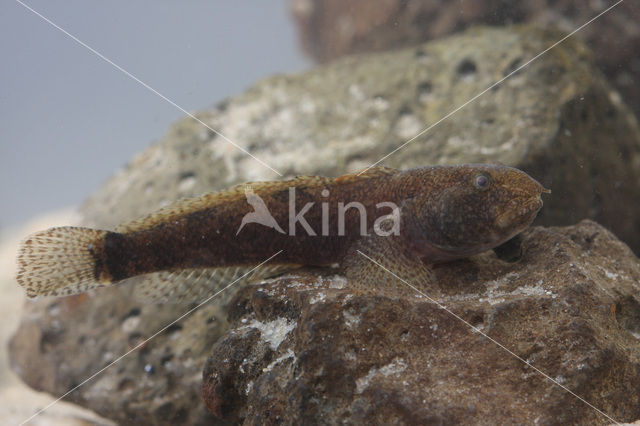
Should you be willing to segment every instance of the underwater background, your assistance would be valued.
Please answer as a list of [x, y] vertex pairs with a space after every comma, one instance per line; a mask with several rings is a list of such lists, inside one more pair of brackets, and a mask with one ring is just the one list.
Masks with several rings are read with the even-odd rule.
[[[640, 223], [640, 97], [640, 10], [635, 2], [575, 1], [370, 1], [295, 0], [276, 2], [211, 3], [125, 2], [106, 5], [27, 3], [38, 12], [287, 176], [310, 174], [334, 176], [364, 168], [393, 152], [382, 164], [402, 169], [431, 164], [497, 161], [523, 169], [553, 191], [533, 229], [516, 246], [439, 270], [441, 280], [451, 284], [443, 295], [452, 309], [618, 421], [640, 419], [633, 383], [637, 381], [640, 327], [639, 277]], [[233, 422], [368, 421], [493, 423], [503, 421], [609, 424], [612, 420], [542, 378], [521, 384], [536, 373], [471, 335], [435, 307], [331, 296], [324, 290], [342, 286], [339, 278], [309, 274], [266, 286], [265, 297], [246, 290], [233, 310], [208, 305], [70, 395], [68, 399], [103, 416], [56, 404], [31, 420], [35, 424], [211, 423], [220, 418]], [[138, 304], [125, 289], [112, 289], [86, 297], [26, 302], [14, 279], [17, 244], [27, 233], [50, 226], [80, 224], [110, 228], [175, 201], [250, 180], [275, 180], [278, 176], [15, 1], [2, 5], [3, 94], [0, 103], [3, 130], [0, 157], [2, 210], [0, 216], [2, 303], [8, 318], [0, 331], [12, 354], [2, 351], [0, 392], [8, 402], [0, 413], [9, 425], [23, 422], [54, 399], [31, 391], [18, 379], [57, 398], [180, 315], [185, 308]], [[471, 362], [464, 347], [476, 349], [484, 362]], [[373, 349], [380, 357], [360, 355], [361, 348]], [[436, 373], [421, 371], [432, 362]], [[487, 376], [487, 364], [499, 372]], [[588, 23], [572, 37], [566, 35]]]

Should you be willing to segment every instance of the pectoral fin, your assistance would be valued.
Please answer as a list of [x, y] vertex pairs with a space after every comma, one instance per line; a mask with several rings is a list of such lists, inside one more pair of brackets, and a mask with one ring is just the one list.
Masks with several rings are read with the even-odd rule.
[[412, 298], [421, 295], [412, 286], [420, 290], [429, 290], [435, 279], [431, 270], [421, 259], [407, 252], [397, 237], [389, 236], [381, 236], [374, 234], [368, 237], [361, 238], [351, 247], [342, 265], [343, 271], [354, 291], [361, 294], [377, 294], [389, 297]]

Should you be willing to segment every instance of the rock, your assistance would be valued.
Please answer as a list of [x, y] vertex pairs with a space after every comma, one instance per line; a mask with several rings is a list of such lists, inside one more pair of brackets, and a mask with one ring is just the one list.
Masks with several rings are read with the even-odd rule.
[[[445, 0], [390, 0], [378, 3], [375, 8], [366, 0], [353, 0], [347, 3], [339, 0], [291, 0], [290, 8], [298, 28], [300, 44], [307, 55], [319, 62], [326, 62], [349, 54], [377, 52], [418, 44], [428, 40], [438, 38], [464, 28], [476, 22], [490, 22], [498, 2], [491, 0], [449, 2]], [[504, 10], [504, 15], [500, 15], [504, 21], [514, 21], [522, 12], [517, 1]]]
[[[617, 421], [633, 421], [640, 417], [640, 402], [635, 388], [640, 376], [638, 362], [640, 355], [640, 260], [606, 229], [589, 220], [568, 228], [534, 228], [525, 232], [521, 241], [522, 255], [514, 262], [506, 262], [491, 252], [437, 268], [438, 283], [423, 290], [446, 307], [449, 313], [423, 297], [410, 300], [393, 299], [372, 295], [354, 295], [343, 277], [300, 272], [246, 288], [231, 307], [232, 329], [214, 345], [203, 374], [203, 396], [210, 410], [226, 419], [248, 424], [269, 423], [293, 424], [335, 422], [351, 424], [610, 424], [610, 420], [537, 372], [534, 366]], [[471, 324], [514, 354], [510, 353], [471, 328]]]
[[[564, 0], [550, 2], [543, 0], [522, 0], [506, 2], [502, 0], [464, 0], [453, 2], [442, 0], [387, 0], [372, 8], [367, 0], [291, 0], [291, 9], [298, 27], [300, 42], [306, 53], [317, 61], [324, 62], [349, 54], [375, 52], [414, 45], [465, 29], [472, 25], [482, 24], [503, 26], [518, 23], [527, 23], [542, 27], [558, 28], [569, 33], [590, 20], [615, 2]], [[637, 3], [628, 1], [622, 3], [578, 32], [576, 36], [587, 44], [594, 52], [596, 62], [635, 113], [640, 117], [640, 85], [638, 77], [640, 70], [640, 59], [636, 53], [640, 48], [640, 8]]]
[[[366, 167], [476, 94], [556, 38], [558, 34], [523, 28], [504, 30], [481, 28], [452, 38], [397, 52], [350, 58], [297, 75], [271, 77], [260, 82], [246, 92], [215, 107], [196, 114], [199, 118], [285, 175], [318, 174], [333, 176]], [[498, 161], [525, 169], [554, 192], [544, 208], [541, 223], [567, 224], [589, 216], [605, 224], [636, 249], [640, 248], [640, 205], [634, 202], [640, 197], [640, 133], [633, 117], [593, 67], [587, 51], [574, 40], [569, 40], [385, 160], [385, 165], [403, 168], [431, 164]], [[10, 356], [13, 367], [30, 386], [60, 396], [185, 313], [191, 306], [142, 304], [133, 298], [131, 285], [97, 290], [86, 295], [62, 299], [43, 299], [27, 305], [20, 327], [12, 339]], [[212, 345], [225, 330], [225, 311], [211, 302], [163, 332], [69, 395], [69, 399], [122, 424], [179, 421], [186, 424], [206, 424], [213, 419], [200, 400], [201, 371]], [[177, 198], [197, 195], [248, 180], [275, 179], [274, 173], [189, 118], [176, 123], [164, 138], [138, 156], [88, 200], [83, 209], [85, 224], [107, 229], [154, 210]]]
[[[186, 311], [188, 306], [178, 313], [176, 307], [165, 309], [160, 305], [142, 305], [126, 296], [125, 288], [118, 291], [104, 291], [93, 294], [29, 303], [20, 327], [10, 342], [9, 348], [13, 370], [32, 388], [59, 396], [81, 384], [83, 385], [68, 396], [68, 400], [88, 408], [121, 424], [157, 424], [161, 423], [209, 424], [215, 420], [203, 407], [198, 395], [205, 354], [221, 334], [220, 306], [204, 306], [182, 321], [169, 327], [140, 348], [134, 348]], [[115, 364], [86, 383], [82, 382], [115, 360]], [[121, 361], [117, 359], [127, 354]]]

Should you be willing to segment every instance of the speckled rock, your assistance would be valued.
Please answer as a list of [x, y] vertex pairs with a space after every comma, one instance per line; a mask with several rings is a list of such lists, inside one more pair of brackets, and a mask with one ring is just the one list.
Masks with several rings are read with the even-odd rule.
[[[350, 58], [297, 75], [272, 77], [262, 81], [244, 93], [196, 115], [287, 177], [296, 174], [336, 175], [366, 167], [488, 86], [558, 36], [532, 29], [518, 28], [510, 30], [477, 29], [453, 38], [397, 52]], [[640, 198], [640, 137], [635, 120], [591, 65], [588, 52], [571, 39], [385, 160], [385, 165], [404, 168], [429, 164], [498, 161], [524, 168], [555, 192], [543, 208], [542, 223], [572, 223], [581, 217], [595, 217], [635, 247], [640, 247], [640, 205], [632, 201]], [[66, 299], [45, 299], [29, 303], [11, 345], [12, 367], [33, 387], [60, 396], [183, 314], [188, 306], [142, 304], [133, 298], [131, 286], [120, 286]], [[225, 329], [223, 310], [212, 302], [160, 334], [69, 395], [68, 398], [122, 424], [176, 422], [204, 425], [213, 419], [200, 400], [200, 374], [211, 347]], [[107, 229], [154, 210], [177, 198], [197, 195], [247, 180], [274, 179], [279, 176], [190, 118], [176, 123], [164, 138], [143, 152], [92, 196], [82, 208], [86, 224]]]
[[[640, 263], [628, 247], [595, 222], [586, 221], [568, 228], [536, 228], [526, 231], [521, 241], [521, 255], [507, 262], [492, 252], [437, 268], [438, 284], [425, 287], [426, 294], [446, 307], [449, 313], [423, 297], [412, 300], [397, 300], [376, 296], [354, 296], [343, 277], [300, 273], [246, 288], [230, 310], [233, 328], [216, 343], [203, 373], [203, 396], [211, 411], [227, 419], [252, 424], [344, 423], [349, 424], [608, 424], [612, 421], [534, 370], [539, 369], [617, 421], [632, 421], [640, 418], [640, 399], [635, 388], [640, 378], [640, 298]], [[472, 325], [527, 362], [528, 366], [473, 329]]]
[[[322, 63], [348, 54], [381, 51], [418, 44], [425, 41], [463, 30], [472, 25], [508, 25], [516, 23], [526, 23], [544, 27], [558, 28], [569, 33], [593, 18], [615, 2], [611, 1], [557, 0], [551, 2], [547, 0], [459, 0], [454, 2], [445, 0], [387, 0], [372, 7], [369, 0], [291, 0], [291, 8], [297, 24], [302, 48], [313, 58]], [[640, 115], [640, 58], [636, 53], [640, 48], [640, 5], [633, 1], [625, 1], [578, 32], [576, 36], [587, 44], [594, 52], [596, 62], [639, 117]]]
[[[140, 348], [134, 348], [189, 309], [184, 307], [180, 313], [175, 306], [164, 310], [162, 306], [147, 305], [128, 299], [123, 290], [98, 292], [88, 296], [81, 296], [30, 303], [20, 326], [9, 345], [12, 367], [30, 387], [59, 396], [70, 390], [113, 361], [117, 362], [68, 396], [68, 400], [89, 408], [96, 412], [121, 424], [210, 424], [216, 420], [202, 407], [198, 394], [205, 355], [224, 329], [224, 317], [219, 317], [220, 306], [206, 305], [180, 322], [169, 327]], [[133, 352], [117, 361], [123, 354]]]

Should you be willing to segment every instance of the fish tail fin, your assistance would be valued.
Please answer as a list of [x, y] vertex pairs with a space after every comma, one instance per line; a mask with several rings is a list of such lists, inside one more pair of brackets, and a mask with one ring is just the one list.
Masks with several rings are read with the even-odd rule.
[[17, 280], [20, 285], [25, 288], [27, 296], [31, 298], [39, 296], [55, 295], [59, 296], [81, 293], [93, 288], [112, 284], [106, 276], [96, 276], [98, 270], [97, 265], [98, 256], [97, 251], [101, 249], [103, 240], [108, 231], [77, 227], [57, 227], [32, 234], [21, 243], [17, 260], [18, 266]]

